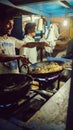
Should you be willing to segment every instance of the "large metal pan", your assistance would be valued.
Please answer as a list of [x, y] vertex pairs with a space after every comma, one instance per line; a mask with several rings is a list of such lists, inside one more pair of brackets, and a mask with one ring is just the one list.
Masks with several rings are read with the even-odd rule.
[[[41, 78], [49, 77], [57, 75], [61, 73], [64, 69], [63, 67], [64, 63], [65, 62], [59, 61], [41, 61], [43, 62], [34, 63], [36, 64], [31, 64], [29, 67], [28, 74], [35, 78], [35, 77], [38, 78], [40, 77]], [[43, 73], [32, 73], [32, 70], [36, 70], [35, 69], [51, 64], [49, 63], [53, 62], [57, 63], [62, 66], [62, 70], [61, 70], [54, 72], [49, 72], [45, 73], [47, 72]]]
[[13, 103], [15, 102], [21, 98], [26, 95], [26, 94], [29, 90], [30, 89], [30, 85], [29, 85], [32, 80], [33, 79], [29, 78], [31, 77], [23, 74], [0, 74], [0, 104], [4, 104]]

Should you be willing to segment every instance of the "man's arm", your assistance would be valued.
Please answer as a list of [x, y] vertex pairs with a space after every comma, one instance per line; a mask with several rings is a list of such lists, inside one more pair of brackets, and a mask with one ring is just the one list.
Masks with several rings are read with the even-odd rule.
[[40, 48], [44, 48], [44, 46], [49, 46], [49, 42], [45, 40], [46, 41], [42, 41], [38, 42], [40, 41], [32, 42], [28, 42], [21, 40], [19, 40], [15, 38], [15, 47], [19, 49], [23, 47], [31, 48], [36, 47]]
[[23, 63], [23, 60], [25, 64], [29, 64], [30, 62], [28, 58], [24, 56], [20, 55], [11, 56], [4, 54], [0, 54], [0, 62], [6, 62], [14, 60], [21, 60]]
[[31, 48], [36, 47], [43, 48], [45, 46], [49, 46], [47, 42], [29, 42], [23, 45], [22, 46], [22, 47], [26, 47]]
[[0, 54], [0, 62], [6, 62], [17, 59], [20, 59], [20, 55], [11, 56], [4, 54]]
[[23, 40], [19, 40], [15, 38], [14, 37], [15, 41], [15, 47], [19, 49], [22, 47], [32, 48], [35, 47], [42, 47], [47, 46], [47, 43], [45, 42], [38, 42], [40, 41], [36, 42], [38, 41], [34, 42], [27, 42]]

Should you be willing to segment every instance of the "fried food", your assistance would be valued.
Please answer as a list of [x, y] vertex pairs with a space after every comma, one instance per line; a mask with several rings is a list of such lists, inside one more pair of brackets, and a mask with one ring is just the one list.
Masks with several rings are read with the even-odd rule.
[[35, 81], [32, 81], [31, 86], [31, 90], [38, 90], [39, 88], [39, 82]]
[[39, 86], [33, 85], [31, 85], [31, 90], [38, 90], [39, 88]]
[[51, 63], [42, 67], [37, 68], [32, 70], [31, 73], [35, 74], [34, 73], [36, 74], [43, 73], [50, 73], [59, 71], [63, 69], [63, 66], [58, 64], [59, 63], [54, 62], [51, 62]]

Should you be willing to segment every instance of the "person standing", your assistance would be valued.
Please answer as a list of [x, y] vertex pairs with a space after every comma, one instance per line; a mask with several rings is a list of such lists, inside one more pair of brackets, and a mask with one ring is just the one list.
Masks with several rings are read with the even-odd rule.
[[[35, 38], [34, 38], [36, 34], [36, 24], [32, 22], [30, 22], [26, 24], [25, 27], [25, 36], [23, 40], [27, 42], [35, 42]], [[30, 62], [32, 63], [36, 63], [37, 61], [37, 48], [36, 47], [30, 48], [24, 47], [26, 48], [21, 48], [20, 51], [20, 55], [24, 55], [28, 57]]]
[[19, 49], [21, 46], [27, 44], [23, 42], [24, 41], [19, 40], [14, 37], [8, 36], [10, 35], [13, 28], [14, 21], [13, 18], [8, 18], [10, 17], [6, 18], [4, 17], [0, 19], [1, 23], [0, 30], [0, 73], [19, 73], [19, 70], [17, 60], [24, 59], [25, 63], [27, 59], [27, 58], [23, 56], [19, 55], [16, 55], [15, 52], [15, 47]]

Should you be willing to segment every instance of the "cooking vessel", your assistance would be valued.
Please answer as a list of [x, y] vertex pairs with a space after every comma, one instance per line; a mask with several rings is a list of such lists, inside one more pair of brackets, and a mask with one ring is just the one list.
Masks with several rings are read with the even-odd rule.
[[0, 105], [4, 105], [4, 107], [9, 105], [10, 103], [11, 105], [14, 104], [19, 100], [23, 98], [23, 97], [26, 98], [26, 95], [29, 90], [30, 90], [37, 93], [38, 94], [39, 94], [45, 98], [48, 99], [50, 98], [50, 95], [44, 90], [32, 90], [30, 87], [31, 82], [33, 79], [32, 77], [27, 75], [21, 74], [0, 74]]
[[58, 64], [63, 66], [64, 64], [64, 62], [62, 61], [43, 61], [41, 62], [40, 62], [33, 64], [30, 65], [28, 70], [28, 74], [32, 76], [34, 78], [42, 78], [49, 77], [47, 78], [60, 74], [64, 69], [64, 68], [61, 70], [54, 72], [40, 73], [32, 73], [33, 68], [34, 70], [41, 67], [48, 65], [52, 62], [54, 63], [58, 63]]
[[30, 87], [30, 85], [29, 85], [32, 80], [31, 77], [23, 74], [0, 74], [0, 104], [4, 104], [13, 103], [15, 102], [24, 96], [25, 98], [26, 93], [29, 91]]

